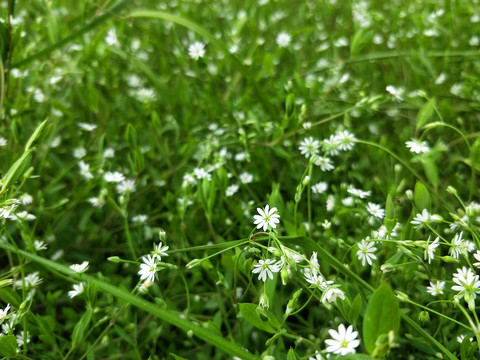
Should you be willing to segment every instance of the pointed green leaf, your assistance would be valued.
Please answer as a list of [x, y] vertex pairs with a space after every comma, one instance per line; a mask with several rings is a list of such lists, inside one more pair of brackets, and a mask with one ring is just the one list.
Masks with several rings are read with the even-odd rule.
[[351, 305], [348, 318], [351, 324], [355, 324], [361, 312], [362, 306], [362, 299], [361, 297], [358, 293]]
[[434, 109], [434, 99], [432, 102], [428, 101], [424, 104], [420, 110], [417, 115], [416, 122], [416, 129], [417, 131], [423, 127], [426, 122], [430, 119], [433, 113]]
[[426, 186], [419, 182], [417, 182], [415, 186], [414, 193], [414, 202], [417, 209], [417, 210], [421, 211], [424, 209], [430, 210], [431, 204], [430, 196]]
[[[240, 312], [245, 320], [246, 320], [256, 327], [262, 330], [273, 334], [278, 331], [270, 324], [269, 318], [269, 311], [262, 309], [262, 315], [265, 315], [261, 317], [257, 311], [258, 305], [250, 303], [239, 303]], [[273, 313], [271, 316], [273, 317]]]
[[[25, 152], [28, 152], [32, 147], [36, 140], [37, 140], [48, 131], [44, 131], [48, 120], [45, 120], [38, 126], [34, 132], [30, 137], [25, 147]], [[50, 127], [46, 129], [48, 130]]]

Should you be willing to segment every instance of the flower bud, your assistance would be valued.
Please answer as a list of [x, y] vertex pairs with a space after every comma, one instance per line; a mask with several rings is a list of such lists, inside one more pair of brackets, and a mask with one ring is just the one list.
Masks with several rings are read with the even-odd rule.
[[263, 307], [264, 309], [268, 310], [269, 308], [269, 300], [266, 294], [263, 292], [260, 297], [259, 305]]
[[186, 266], [187, 269], [191, 269], [195, 267], [200, 265], [202, 261], [201, 259], [193, 259], [195, 260], [190, 261]]
[[457, 194], [457, 190], [452, 186], [448, 186], [446, 190], [448, 192], [451, 194], [456, 196]]
[[159, 235], [159, 239], [163, 242], [165, 242], [167, 238], [167, 236], [165, 230], [161, 229], [160, 228]]

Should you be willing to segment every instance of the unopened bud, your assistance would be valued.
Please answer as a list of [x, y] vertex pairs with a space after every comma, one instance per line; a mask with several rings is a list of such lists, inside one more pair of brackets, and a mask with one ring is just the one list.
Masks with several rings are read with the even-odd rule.
[[303, 180], [303, 186], [307, 186], [310, 182], [310, 176], [307, 175]]
[[159, 235], [159, 239], [163, 242], [165, 242], [167, 238], [167, 236], [165, 230], [161, 229], [160, 228]]
[[396, 295], [399, 300], [403, 302], [406, 301], [410, 300], [409, 299], [408, 295], [402, 292], [398, 291], [396, 291]]
[[418, 316], [419, 320], [422, 324], [424, 324], [430, 321], [430, 317], [428, 312], [426, 311], [421, 311]]
[[446, 190], [448, 192], [451, 194], [456, 196], [457, 194], [457, 190], [452, 186], [448, 186]]
[[269, 301], [267, 295], [264, 293], [262, 293], [262, 295], [260, 297], [259, 305], [263, 307], [263, 308], [268, 310], [269, 308]]
[[195, 260], [190, 261], [186, 266], [187, 269], [191, 269], [195, 267], [200, 265], [202, 261], [201, 259], [193, 259]]
[[121, 258], [120, 258], [117, 256], [112, 256], [110, 257], [109, 257], [106, 259], [110, 262], [116, 263], [120, 263], [121, 262]]

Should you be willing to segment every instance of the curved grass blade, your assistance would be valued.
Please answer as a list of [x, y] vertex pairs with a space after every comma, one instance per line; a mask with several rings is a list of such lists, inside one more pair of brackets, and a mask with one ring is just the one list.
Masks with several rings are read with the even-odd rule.
[[11, 65], [12, 68], [17, 68], [29, 63], [60, 48], [65, 45], [71, 42], [78, 37], [86, 33], [107, 20], [118, 12], [130, 2], [126, 0], [123, 0], [105, 10], [103, 14], [97, 17], [88, 24], [83, 27], [77, 31], [69, 35], [55, 43], [31, 55], [26, 58], [19, 61]]
[[173, 325], [185, 331], [192, 331], [194, 335], [230, 355], [238, 357], [245, 360], [259, 360], [256, 356], [234, 343], [230, 342], [222, 337], [204, 328], [178, 316], [171, 312], [163, 309], [139, 297], [106, 282], [97, 279], [91, 275], [73, 273], [69, 267], [21, 250], [17, 250], [10, 245], [4, 243], [0, 243], [0, 248], [20, 255], [42, 266], [51, 271], [55, 271], [69, 276], [69, 277], [95, 284], [97, 288], [106, 292], [130, 304], [151, 314], [156, 317]]
[[238, 58], [232, 54], [230, 52], [227, 47], [206, 29], [194, 22], [183, 17], [162, 11], [146, 10], [138, 10], [132, 12], [128, 17], [137, 18], [155, 18], [172, 22], [185, 27], [197, 33], [206, 39], [215, 46], [234, 62], [236, 66], [243, 75], [243, 76], [249, 80], [267, 113], [273, 116], [275, 113], [273, 106], [271, 104], [268, 96], [262, 87], [260, 87], [253, 77]]

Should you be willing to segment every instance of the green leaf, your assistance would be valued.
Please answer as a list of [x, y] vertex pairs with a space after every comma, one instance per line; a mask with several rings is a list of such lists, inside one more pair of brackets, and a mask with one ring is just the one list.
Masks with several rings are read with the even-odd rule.
[[269, 313], [267, 310], [261, 309], [264, 310], [260, 313], [265, 316], [260, 316], [257, 310], [258, 306], [257, 304], [247, 303], [239, 303], [240, 312], [245, 320], [246, 320], [259, 329], [274, 334], [278, 331], [270, 324], [270, 317], [274, 318], [273, 314]]
[[25, 152], [28, 152], [32, 147], [35, 141], [39, 139], [39, 138], [47, 133], [49, 128], [52, 126], [50, 125], [45, 131], [45, 127], [46, 125], [48, 120], [45, 120], [38, 126], [34, 132], [30, 137], [25, 147]]
[[7, 358], [16, 358], [17, 356], [17, 344], [16, 337], [13, 335], [6, 335], [1, 337], [0, 338], [0, 355]]
[[0, 191], [0, 195], [7, 191], [10, 185], [16, 181], [27, 169], [30, 165], [31, 159], [31, 150], [28, 151], [23, 153], [23, 154], [9, 169], [2, 180], [2, 187]]
[[434, 109], [434, 100], [428, 101], [424, 104], [420, 110], [417, 115], [416, 122], [416, 131], [417, 131], [423, 127], [425, 123], [429, 120], [433, 113]]
[[85, 311], [78, 323], [75, 326], [72, 335], [72, 346], [76, 347], [77, 345], [83, 341], [84, 337], [85, 330], [86, 330], [90, 322], [91, 318], [93, 314], [93, 310], [90, 308]]
[[426, 186], [419, 182], [417, 182], [414, 189], [414, 202], [417, 209], [417, 210], [421, 211], [424, 209], [430, 210], [431, 204], [430, 196]]
[[426, 176], [429, 181], [433, 186], [436, 190], [438, 187], [439, 181], [438, 170], [436, 165], [433, 159], [429, 157], [422, 157], [421, 161], [423, 165]]
[[298, 360], [300, 359], [298, 355], [296, 353], [293, 348], [290, 348], [287, 354], [287, 360]]
[[347, 360], [373, 360], [373, 358], [367, 355], [363, 354], [358, 354], [354, 353], [356, 354], [349, 354], [342, 358], [342, 359]]
[[371, 354], [375, 351], [377, 338], [382, 335], [388, 334], [391, 330], [397, 335], [400, 323], [400, 312], [398, 302], [389, 284], [387, 283], [382, 283], [375, 291], [368, 303], [363, 324], [363, 336], [365, 348]]
[[130, 122], [127, 126], [125, 133], [125, 138], [128, 145], [130, 149], [135, 151], [138, 147], [137, 140], [138, 139], [137, 132], [135, 128]]
[[174, 358], [174, 360], [189, 360], [185, 358], [172, 353], [168, 354]]
[[350, 323], [354, 325], [358, 319], [359, 316], [361, 312], [362, 306], [362, 299], [361, 297], [358, 293], [351, 305], [348, 318]]

